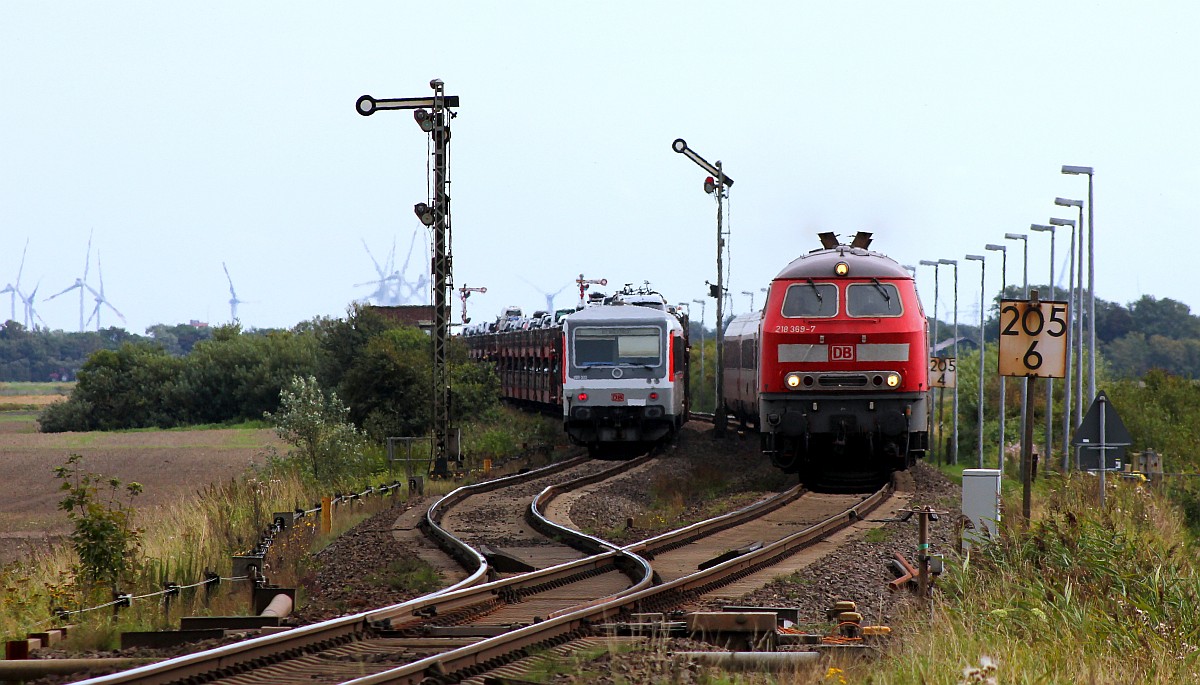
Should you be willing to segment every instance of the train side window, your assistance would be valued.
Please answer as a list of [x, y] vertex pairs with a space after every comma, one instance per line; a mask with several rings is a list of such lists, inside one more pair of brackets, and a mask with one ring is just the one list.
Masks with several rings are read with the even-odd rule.
[[782, 305], [782, 316], [790, 318], [826, 318], [836, 316], [838, 311], [838, 289], [836, 285], [831, 283], [815, 283], [810, 281], [805, 283], [795, 283], [788, 286]]
[[675, 369], [680, 370], [686, 369], [685, 362], [686, 346], [683, 339], [680, 337], [676, 337], [673, 354], [673, 365]]
[[900, 317], [903, 313], [903, 305], [896, 286], [891, 283], [882, 283], [877, 280], [869, 283], [858, 283], [850, 284], [847, 289], [847, 314], [852, 317]]

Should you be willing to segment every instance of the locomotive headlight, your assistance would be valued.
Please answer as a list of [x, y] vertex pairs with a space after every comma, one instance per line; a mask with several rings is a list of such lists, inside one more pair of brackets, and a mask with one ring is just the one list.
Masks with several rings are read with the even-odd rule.
[[849, 271], [849, 267], [847, 263], [843, 261], [844, 262], [838, 262], [835, 266], [835, 274], [840, 277], [847, 275]]
[[797, 373], [793, 372], [785, 375], [785, 383], [788, 388], [794, 390], [800, 387], [801, 381], [801, 376]]
[[891, 388], [895, 388], [899, 387], [901, 380], [900, 374], [893, 372], [887, 375], [886, 380], [887, 385]]

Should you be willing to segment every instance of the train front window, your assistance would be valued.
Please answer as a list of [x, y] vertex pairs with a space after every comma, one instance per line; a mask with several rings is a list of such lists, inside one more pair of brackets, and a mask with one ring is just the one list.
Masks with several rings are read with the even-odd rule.
[[831, 283], [817, 283], [809, 279], [803, 283], [795, 283], [789, 286], [785, 294], [782, 306], [782, 316], [790, 318], [826, 318], [836, 316], [838, 311], [838, 290], [836, 285]]
[[882, 283], [875, 279], [868, 283], [858, 283], [850, 284], [847, 288], [847, 312], [849, 316], [865, 318], [870, 317], [898, 317], [902, 315], [903, 311], [902, 303], [896, 286], [891, 283]]
[[656, 328], [619, 328], [597, 327], [595, 328], [580, 328], [575, 330], [574, 362], [577, 367], [602, 366], [637, 366], [653, 367], [661, 365], [661, 337], [660, 330]]

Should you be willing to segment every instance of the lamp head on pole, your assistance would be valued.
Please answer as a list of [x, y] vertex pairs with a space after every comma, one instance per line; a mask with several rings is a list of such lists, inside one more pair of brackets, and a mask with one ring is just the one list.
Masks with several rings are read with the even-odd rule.
[[1031, 224], [1030, 228], [1034, 231], [1043, 232], [1050, 232], [1054, 234], [1056, 230], [1056, 226], [1052, 225], [1047, 225]]
[[1005, 236], [1006, 239], [1027, 241], [1027, 234], [1010, 233], [1006, 233]]
[[985, 250], [998, 251], [1006, 254], [1007, 247], [1003, 245], [993, 244], [989, 244], [985, 245]]
[[965, 259], [973, 261], [978, 261], [985, 262], [985, 256], [979, 255], [967, 254], [969, 255], [965, 255]]
[[1076, 224], [1075, 220], [1071, 219], [1050, 218], [1049, 223], [1054, 226], [1068, 226], [1073, 229]]
[[938, 263], [943, 264], [957, 266], [957, 260], [949, 259], [943, 259], [938, 259]]
[[920, 260], [919, 265], [931, 266], [938, 267], [938, 261], [928, 260]]
[[1056, 197], [1054, 201], [1054, 205], [1067, 207], [1068, 206], [1074, 207], [1082, 209], [1083, 205], [1083, 200], [1078, 200]]
[[1088, 175], [1090, 178], [1094, 173], [1093, 167], [1079, 166], [1063, 165], [1061, 171], [1063, 174], [1072, 175]]

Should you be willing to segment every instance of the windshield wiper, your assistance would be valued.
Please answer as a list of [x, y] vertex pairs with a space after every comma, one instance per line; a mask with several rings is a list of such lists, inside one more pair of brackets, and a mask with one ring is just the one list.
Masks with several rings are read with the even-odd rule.
[[883, 297], [888, 306], [888, 310], [890, 311], [892, 307], [891, 304], [891, 300], [890, 296], [887, 291], [878, 280], [877, 278], [872, 278], [871, 280], [873, 284], [877, 289]]
[[820, 292], [817, 286], [811, 278], [807, 278], [807, 282], [813, 290], [819, 302], [823, 304], [823, 297]]

